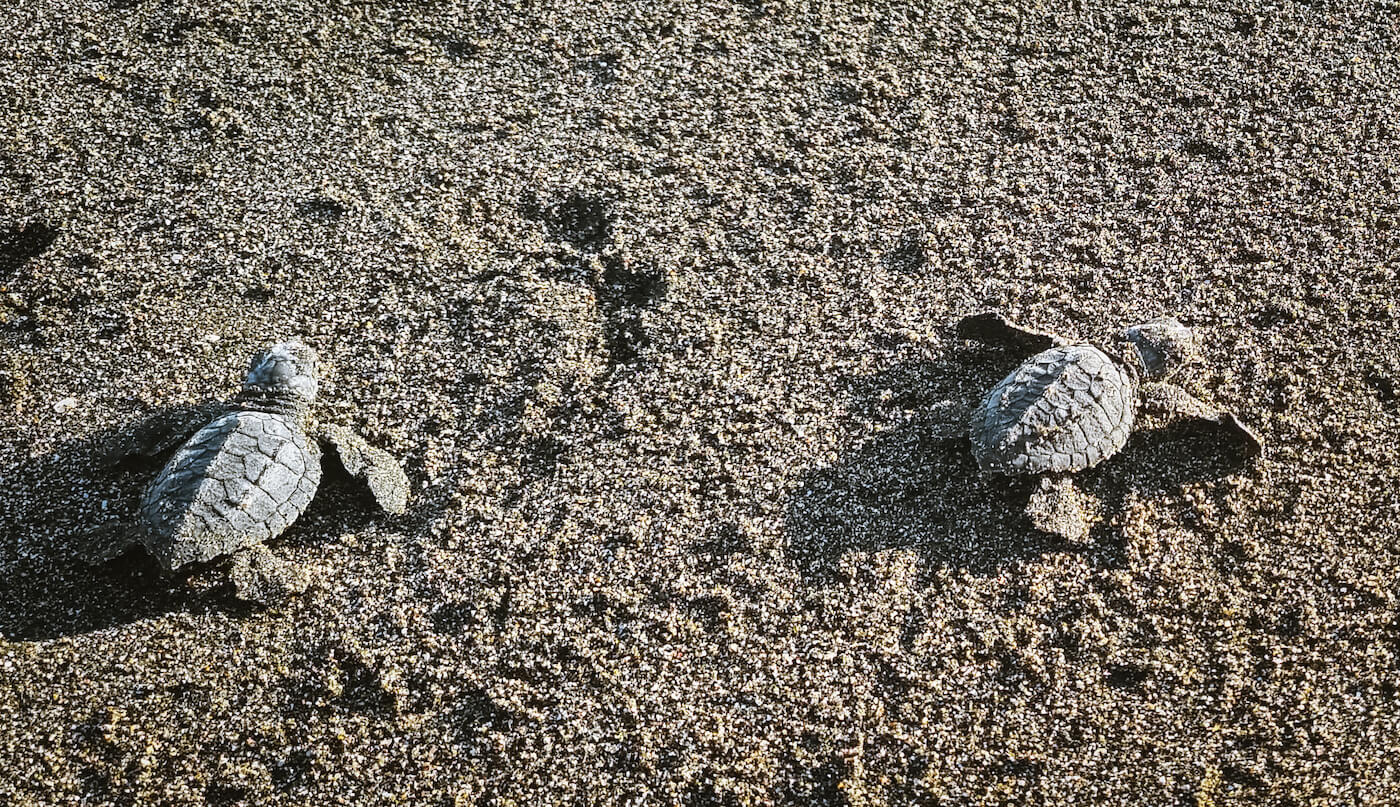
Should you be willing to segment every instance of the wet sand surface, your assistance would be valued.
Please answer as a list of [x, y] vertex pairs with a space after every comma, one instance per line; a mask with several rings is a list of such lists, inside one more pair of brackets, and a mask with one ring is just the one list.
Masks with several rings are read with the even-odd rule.
[[[759, 2], [661, 10], [650, 4], [284, 3], [19, 0], [0, 24], [0, 518], [0, 801], [9, 804], [1009, 804], [1278, 805], [1382, 803], [1400, 798], [1399, 616], [1400, 400], [1397, 319], [1400, 70], [1394, 2], [1284, 4], [1242, 13], [1229, 4], [812, 5]], [[321, 418], [351, 425], [403, 459], [414, 489], [407, 515], [383, 517], [353, 480], [331, 472], [311, 510], [271, 548], [320, 577], [308, 594], [264, 611], [236, 602], [220, 567], [170, 581], [139, 553], [94, 569], [77, 559], [88, 527], [130, 516], [157, 463], [99, 464], [104, 449], [149, 418], [233, 393], [254, 349], [293, 336], [313, 344], [326, 360]], [[1204, 354], [1180, 380], [1195, 395], [1241, 415], [1268, 443], [1261, 460], [1242, 462], [1208, 429], [1141, 428], [1121, 455], [1077, 478], [1097, 505], [1090, 539], [1070, 545], [1033, 532], [1021, 513], [1031, 482], [979, 476], [964, 435], [970, 406], [1022, 357], [958, 340], [955, 319], [991, 307], [1036, 327], [1093, 339], [1164, 312], [1200, 328]]]

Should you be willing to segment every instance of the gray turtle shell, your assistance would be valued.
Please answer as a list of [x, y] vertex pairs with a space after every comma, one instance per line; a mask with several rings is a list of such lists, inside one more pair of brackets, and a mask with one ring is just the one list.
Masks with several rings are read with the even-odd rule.
[[1070, 473], [1089, 468], [1121, 450], [1133, 425], [1137, 397], [1135, 379], [1125, 368], [1091, 345], [1077, 344], [1052, 348], [1034, 355], [995, 386], [974, 413], [971, 428], [972, 451], [982, 471], [1011, 474]]
[[219, 417], [196, 433], [178, 449], [145, 493], [140, 509], [143, 544], [167, 570], [210, 560], [277, 536], [306, 510], [321, 479], [320, 448], [291, 417], [260, 411], [233, 411]]

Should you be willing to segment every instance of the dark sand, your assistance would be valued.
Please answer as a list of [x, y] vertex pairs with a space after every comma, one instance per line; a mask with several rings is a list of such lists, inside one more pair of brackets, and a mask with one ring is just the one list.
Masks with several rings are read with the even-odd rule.
[[[452, 9], [452, 3], [20, 2], [0, 13], [0, 792], [7, 804], [973, 804], [1312, 805], [1400, 801], [1400, 542], [1400, 338], [1396, 335], [1400, 82], [1395, 2], [1280, 4], [1254, 14], [1219, 3], [1002, 7], [752, 4], [659, 12], [646, 2]], [[409, 515], [384, 518], [349, 479], [335, 478], [274, 551], [320, 571], [320, 589], [264, 612], [234, 602], [218, 568], [168, 582], [140, 555], [91, 571], [74, 558], [84, 528], [130, 512], [153, 465], [96, 466], [96, 453], [154, 413], [230, 394], [254, 348], [301, 335], [328, 358], [324, 411], [403, 457], [415, 487]], [[1202, 328], [1205, 356], [1184, 378], [1192, 392], [1239, 413], [1269, 441], [1263, 460], [1243, 466], [1202, 430], [1149, 429], [1079, 483], [1101, 503], [1090, 543], [1067, 546], [1031, 532], [1019, 512], [1029, 485], [979, 477], [959, 433], [969, 407], [1018, 357], [961, 343], [950, 327], [959, 315], [998, 306], [1025, 323], [1089, 337], [1165, 312]]]

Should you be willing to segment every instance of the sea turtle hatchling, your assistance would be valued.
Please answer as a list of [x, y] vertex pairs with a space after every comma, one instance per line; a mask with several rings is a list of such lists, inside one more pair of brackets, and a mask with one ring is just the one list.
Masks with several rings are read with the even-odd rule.
[[963, 318], [958, 325], [959, 334], [979, 341], [1037, 352], [993, 387], [973, 413], [970, 426], [972, 452], [983, 473], [1042, 476], [1026, 510], [1035, 528], [1075, 542], [1087, 537], [1089, 526], [1081, 497], [1068, 475], [1091, 467], [1114, 455], [1125, 445], [1141, 406], [1169, 416], [1199, 419], [1223, 428], [1247, 455], [1257, 455], [1263, 447], [1259, 438], [1232, 414], [1213, 408], [1166, 381], [1195, 351], [1195, 333], [1174, 318], [1164, 317], [1123, 329], [1113, 346], [1102, 347], [1020, 327], [994, 311]]
[[[305, 572], [275, 557], [263, 544], [281, 534], [307, 509], [322, 478], [320, 441], [330, 444], [349, 473], [364, 477], [381, 508], [393, 514], [405, 512], [408, 491], [406, 475], [388, 452], [371, 446], [346, 427], [315, 424], [310, 411], [317, 392], [317, 356], [313, 349], [296, 341], [262, 350], [253, 357], [241, 389], [231, 404], [219, 406], [220, 413], [181, 444], [144, 492], [136, 525], [107, 525], [96, 530], [88, 553], [93, 562], [110, 559], [139, 543], [169, 572], [231, 556], [230, 575], [238, 598], [262, 603], [306, 590], [309, 580]], [[135, 438], [115, 454], [158, 453], [187, 433]]]

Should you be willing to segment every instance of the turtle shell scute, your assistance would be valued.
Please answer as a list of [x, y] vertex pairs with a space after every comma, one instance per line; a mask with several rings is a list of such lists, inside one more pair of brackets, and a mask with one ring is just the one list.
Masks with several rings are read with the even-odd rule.
[[1053, 348], [1034, 355], [996, 385], [974, 411], [970, 433], [974, 457], [985, 472], [1015, 474], [1070, 473], [1089, 468], [1118, 452], [1124, 445], [1133, 425], [1136, 403], [1135, 381], [1126, 369], [1093, 346], [1080, 344]]
[[319, 449], [294, 421], [280, 414], [255, 411], [228, 412], [204, 427], [179, 448], [147, 490], [142, 502], [143, 543], [165, 568], [173, 570], [191, 563], [207, 561], [280, 535], [307, 508], [319, 484], [321, 472]]

